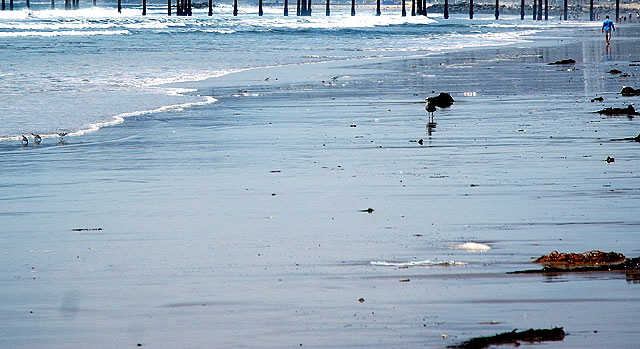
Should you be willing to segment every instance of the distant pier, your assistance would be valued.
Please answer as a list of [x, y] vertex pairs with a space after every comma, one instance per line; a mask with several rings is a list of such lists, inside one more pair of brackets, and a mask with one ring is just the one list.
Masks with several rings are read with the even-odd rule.
[[[192, 16], [192, 0], [176, 0], [174, 5], [171, 0], [167, 0], [167, 15], [171, 17], [173, 8], [176, 16]], [[532, 20], [549, 20], [549, 0], [529, 0], [531, 4]], [[411, 5], [411, 16], [427, 16], [428, 0], [412, 0]], [[312, 0], [296, 0], [296, 16], [312, 16]], [[65, 10], [76, 10], [80, 8], [80, 0], [64, 0]], [[14, 0], [1, 0], [1, 10], [14, 11]], [[527, 5], [525, 0], [520, 0], [520, 19], [525, 20]], [[568, 0], [563, 0], [561, 19], [568, 20]], [[443, 9], [443, 18], [448, 19], [450, 14], [449, 9], [449, 0], [444, 0]], [[468, 0], [469, 19], [474, 19], [474, 0]], [[594, 11], [594, 0], [589, 0], [589, 20], [595, 20]], [[331, 16], [331, 5], [330, 0], [315, 0], [325, 2], [325, 16]], [[380, 16], [382, 12], [381, 0], [376, 0], [375, 15]], [[499, 0], [495, 0], [495, 19], [498, 20], [500, 15], [500, 5]], [[406, 0], [401, 0], [401, 16], [407, 16]], [[620, 17], [620, 0], [615, 0], [615, 6], [616, 20]], [[238, 0], [228, 0], [233, 2], [233, 16], [238, 16]], [[208, 0], [208, 16], [212, 16], [214, 4], [212, 0]], [[258, 16], [263, 16], [263, 0], [258, 0]], [[284, 0], [284, 16], [289, 16], [289, 0]], [[356, 16], [356, 0], [351, 0], [351, 16]], [[142, 15], [147, 15], [147, 0], [142, 0]], [[122, 12], [122, 0], [117, 0], [117, 12]], [[30, 0], [25, 0], [26, 9], [31, 9]], [[51, 10], [56, 8], [55, 0], [51, 0]], [[96, 0], [92, 0], [92, 4], [96, 7]]]

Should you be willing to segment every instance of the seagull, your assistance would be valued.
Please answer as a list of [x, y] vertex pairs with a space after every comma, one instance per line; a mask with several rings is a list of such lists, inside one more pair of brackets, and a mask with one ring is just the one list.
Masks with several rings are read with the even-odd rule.
[[28, 142], [28, 138], [26, 136], [22, 135], [22, 142], [23, 146], [27, 146], [29, 141]]
[[32, 133], [31, 134], [34, 138], [35, 143], [40, 143], [42, 139], [40, 135]]
[[64, 136], [65, 136], [69, 133], [67, 132], [59, 132], [58, 135], [61, 139], [62, 140]]

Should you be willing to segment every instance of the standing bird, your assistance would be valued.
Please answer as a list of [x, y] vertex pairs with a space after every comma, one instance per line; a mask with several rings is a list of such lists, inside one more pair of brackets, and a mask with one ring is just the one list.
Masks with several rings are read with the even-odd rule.
[[27, 137], [23, 135], [22, 136], [22, 144], [23, 146], [27, 146], [29, 142]]
[[428, 112], [430, 117], [429, 122], [433, 122], [434, 114], [435, 110], [436, 112], [436, 107], [435, 103], [433, 103], [431, 98], [426, 98], [425, 100], [426, 104], [425, 108], [427, 112]]
[[42, 140], [41, 136], [37, 134], [31, 133], [31, 134], [34, 138], [34, 142], [37, 144], [39, 144]]
[[450, 94], [442, 92], [438, 95], [433, 97], [429, 97], [425, 99], [426, 104], [425, 109], [430, 115], [430, 121], [433, 122], [433, 118], [436, 108], [447, 108], [451, 106], [454, 102], [454, 101]]

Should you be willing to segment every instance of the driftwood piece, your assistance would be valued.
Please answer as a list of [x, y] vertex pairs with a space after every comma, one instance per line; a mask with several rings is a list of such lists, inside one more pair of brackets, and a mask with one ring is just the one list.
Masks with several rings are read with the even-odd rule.
[[531, 329], [519, 332], [515, 328], [514, 331], [497, 334], [493, 336], [473, 338], [456, 346], [451, 346], [448, 348], [469, 349], [477, 349], [486, 348], [493, 345], [511, 344], [518, 346], [520, 342], [526, 342], [530, 343], [548, 341], [562, 341], [566, 335], [562, 327], [557, 327], [552, 329]]

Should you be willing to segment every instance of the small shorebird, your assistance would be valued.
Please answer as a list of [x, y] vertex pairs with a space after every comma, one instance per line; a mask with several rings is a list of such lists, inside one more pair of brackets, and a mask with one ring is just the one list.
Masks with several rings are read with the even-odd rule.
[[22, 136], [22, 142], [23, 146], [27, 146], [29, 142], [27, 137], [23, 135]]
[[431, 98], [426, 98], [425, 100], [426, 104], [425, 108], [428, 113], [429, 113], [430, 117], [430, 122], [433, 122], [434, 114], [435, 110], [436, 112], [436, 107], [435, 103], [433, 103]]
[[37, 134], [31, 133], [31, 134], [34, 138], [34, 142], [36, 143], [40, 143], [42, 140], [41, 136]]

